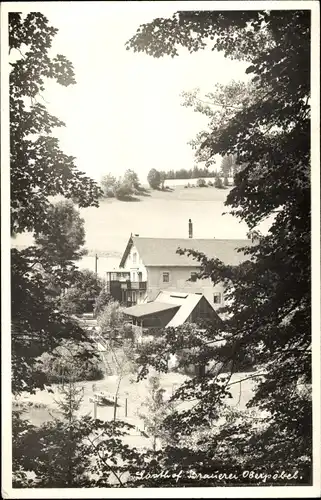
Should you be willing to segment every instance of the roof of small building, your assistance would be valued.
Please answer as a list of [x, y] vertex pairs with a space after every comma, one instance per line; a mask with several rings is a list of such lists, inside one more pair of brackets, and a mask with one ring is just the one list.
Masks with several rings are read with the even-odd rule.
[[192, 257], [185, 255], [180, 255], [176, 253], [178, 248], [195, 250], [205, 254], [209, 258], [217, 258], [227, 265], [237, 265], [250, 258], [242, 252], [237, 252], [238, 248], [252, 245], [251, 240], [245, 239], [239, 240], [235, 239], [214, 239], [176, 238], [148, 238], [131, 236], [121, 260], [120, 267], [124, 265], [127, 257], [133, 244], [136, 247], [140, 257], [145, 266], [167, 267], [175, 266], [182, 267], [199, 267], [199, 262]]
[[166, 326], [167, 327], [177, 327], [183, 324], [191, 314], [197, 305], [202, 299], [206, 301], [213, 311], [216, 316], [220, 318], [210, 302], [205, 297], [202, 293], [185, 293], [180, 291], [170, 290], [171, 291], [166, 290], [164, 291], [160, 291], [154, 301], [130, 307], [124, 310], [124, 313], [130, 316], [140, 318], [167, 310], [173, 309], [177, 309], [177, 310], [172, 318]]
[[155, 301], [159, 301], [163, 303], [173, 303], [176, 301], [180, 306], [178, 310], [174, 316], [169, 322], [166, 326], [169, 327], [176, 327], [182, 325], [187, 319], [193, 311], [197, 305], [204, 296], [203, 294], [195, 293], [186, 293], [171, 291], [161, 291], [156, 298]]
[[124, 309], [124, 314], [134, 317], [138, 318], [147, 316], [168, 310], [177, 309], [181, 306], [178, 304], [173, 304], [157, 302], [153, 301], [154, 302], [149, 302], [140, 304]]

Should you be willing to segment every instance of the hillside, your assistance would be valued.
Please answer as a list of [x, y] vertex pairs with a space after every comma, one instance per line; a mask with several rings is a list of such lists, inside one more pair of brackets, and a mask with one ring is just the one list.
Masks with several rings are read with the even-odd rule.
[[[181, 238], [188, 237], [188, 219], [191, 218], [193, 222], [193, 232], [195, 238], [229, 238], [234, 239], [245, 238], [248, 230], [247, 226], [230, 215], [221, 215], [225, 211], [224, 202], [229, 189], [218, 189], [211, 187], [204, 188], [176, 186], [164, 191], [149, 191], [146, 195], [138, 197], [136, 201], [125, 202], [114, 199], [104, 199], [98, 208], [92, 207], [80, 210], [85, 220], [86, 240], [86, 246], [89, 251], [88, 255], [82, 259], [79, 265], [94, 270], [94, 257], [97, 252], [99, 257], [98, 266], [98, 272], [102, 275], [106, 270], [117, 266], [131, 233], [147, 237], [174, 237]], [[12, 242], [12, 246], [30, 245], [33, 237], [28, 233], [17, 236]], [[268, 222], [262, 226], [262, 230], [267, 230]]]

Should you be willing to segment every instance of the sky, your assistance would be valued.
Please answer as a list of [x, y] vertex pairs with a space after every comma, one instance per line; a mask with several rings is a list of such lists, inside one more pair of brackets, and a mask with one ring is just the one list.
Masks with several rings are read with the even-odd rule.
[[[165, 57], [156, 59], [144, 54], [126, 50], [125, 42], [134, 35], [139, 25], [158, 17], [171, 15], [177, 8], [173, 3], [151, 2], [61, 2], [43, 3], [37, 7], [59, 31], [53, 42], [52, 54], [62, 53], [74, 64], [77, 84], [66, 88], [49, 81], [43, 96], [49, 111], [66, 123], [66, 128], [54, 130], [54, 135], [60, 139], [62, 149], [65, 153], [76, 157], [76, 165], [98, 181], [103, 174], [110, 172], [119, 177], [129, 168], [137, 172], [142, 182], [146, 181], [147, 172], [152, 168], [161, 170], [192, 168], [194, 164], [194, 152], [188, 143], [198, 132], [206, 128], [207, 118], [181, 106], [180, 93], [199, 87], [205, 94], [217, 83], [227, 83], [233, 80], [246, 80], [245, 63], [225, 59], [222, 54], [208, 50], [192, 54], [182, 49], [180, 56], [175, 58]], [[218, 157], [217, 169], [221, 161]]]

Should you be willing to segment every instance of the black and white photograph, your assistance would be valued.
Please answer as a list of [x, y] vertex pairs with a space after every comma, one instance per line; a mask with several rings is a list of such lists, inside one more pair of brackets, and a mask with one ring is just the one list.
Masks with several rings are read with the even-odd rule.
[[315, 1], [277, 1], [236, 1], [138, 1], [2, 2], [1, 15], [2, 369], [2, 497], [7, 498], [69, 498], [148, 497], [225, 498], [320, 497], [320, 153], [319, 98], [320, 56], [319, 3]]

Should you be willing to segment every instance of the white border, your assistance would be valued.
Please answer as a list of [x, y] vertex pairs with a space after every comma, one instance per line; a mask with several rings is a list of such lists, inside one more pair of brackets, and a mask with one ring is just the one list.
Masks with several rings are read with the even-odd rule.
[[[311, 98], [311, 115], [312, 137], [311, 150], [312, 182], [312, 315], [313, 403], [313, 438], [314, 462], [313, 466], [314, 482], [313, 486], [281, 487], [214, 487], [177, 488], [69, 489], [11, 489], [11, 465], [12, 461], [11, 446], [11, 396], [10, 365], [11, 354], [10, 331], [10, 294], [9, 290], [10, 276], [10, 231], [9, 208], [10, 204], [9, 191], [10, 182], [9, 169], [9, 103], [8, 66], [8, 31], [7, 14], [11, 11], [40, 11], [45, 13], [58, 8], [62, 9], [72, 2], [6, 2], [1, 5], [1, 115], [2, 120], [1, 135], [1, 187], [2, 191], [1, 218], [2, 243], [1, 247], [2, 285], [4, 289], [2, 294], [2, 466], [2, 498], [104, 498], [108, 497], [131, 498], [147, 498], [151, 496], [158, 498], [174, 497], [231, 498], [241, 497], [253, 498], [290, 497], [295, 498], [318, 497], [321, 491], [320, 480], [320, 445], [321, 441], [320, 424], [320, 351], [320, 169], [320, 150], [319, 146], [320, 130], [320, 86], [319, 82], [320, 68], [320, 43], [319, 2], [306, 0], [292, 1], [253, 1], [245, 2], [233, 1], [218, 1], [132, 2], [108, 2], [110, 8], [125, 9], [124, 14], [132, 9], [156, 12], [155, 16], [159, 15], [156, 11], [160, 9], [187, 10], [280, 10], [303, 9], [311, 10], [312, 27], [311, 52], [312, 57]], [[102, 2], [80, 2], [74, 1], [74, 8], [81, 9], [89, 5], [92, 10]]]

